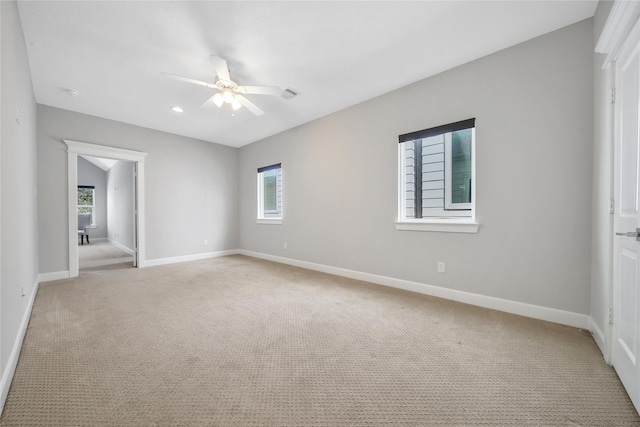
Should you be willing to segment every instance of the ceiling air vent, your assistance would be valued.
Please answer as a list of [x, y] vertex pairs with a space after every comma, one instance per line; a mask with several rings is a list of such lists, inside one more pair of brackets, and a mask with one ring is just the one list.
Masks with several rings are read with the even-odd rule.
[[284, 99], [289, 100], [299, 95], [299, 93], [293, 89], [289, 88], [288, 88], [284, 90], [281, 95]]

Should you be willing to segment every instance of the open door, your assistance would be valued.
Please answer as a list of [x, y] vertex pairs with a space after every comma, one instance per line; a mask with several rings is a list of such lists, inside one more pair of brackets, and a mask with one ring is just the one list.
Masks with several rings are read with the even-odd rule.
[[614, 241], [614, 286], [613, 359], [613, 365], [638, 412], [640, 412], [640, 132], [640, 28], [637, 23], [626, 41], [615, 63], [616, 76], [615, 123], [615, 175], [616, 209], [614, 223], [616, 234]]
[[138, 229], [137, 224], [139, 219], [138, 214], [139, 210], [138, 207], [139, 202], [138, 193], [136, 190], [138, 187], [138, 164], [133, 162], [133, 229], [133, 266], [138, 267], [139, 248], [138, 241]]

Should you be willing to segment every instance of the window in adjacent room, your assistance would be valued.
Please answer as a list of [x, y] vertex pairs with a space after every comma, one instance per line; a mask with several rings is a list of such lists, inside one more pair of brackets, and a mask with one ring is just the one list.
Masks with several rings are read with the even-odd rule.
[[79, 185], [77, 192], [77, 205], [78, 213], [91, 213], [91, 224], [94, 229], [96, 225], [95, 216], [95, 186], [89, 186]]
[[[399, 136], [399, 200], [398, 229], [412, 229], [419, 230], [476, 232], [475, 211], [475, 119], [469, 119]], [[441, 224], [445, 227], [424, 226], [430, 224]], [[469, 225], [473, 227], [455, 227], [455, 225]]]
[[258, 196], [258, 221], [266, 223], [281, 223], [282, 217], [282, 171], [281, 164], [275, 164], [269, 166], [258, 168], [257, 192]]

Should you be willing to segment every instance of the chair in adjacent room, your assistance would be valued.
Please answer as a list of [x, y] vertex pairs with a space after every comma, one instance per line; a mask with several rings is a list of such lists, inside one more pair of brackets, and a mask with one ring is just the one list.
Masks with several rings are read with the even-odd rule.
[[84, 237], [86, 236], [87, 243], [90, 244], [89, 237], [89, 232], [91, 225], [91, 219], [92, 213], [78, 213], [78, 235], [83, 246], [84, 242]]

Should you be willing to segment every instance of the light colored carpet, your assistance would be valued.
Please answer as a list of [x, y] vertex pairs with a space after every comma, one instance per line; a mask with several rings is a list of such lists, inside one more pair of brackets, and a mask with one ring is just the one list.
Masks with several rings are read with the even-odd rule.
[[605, 364], [589, 332], [242, 256], [235, 256], [149, 268], [87, 271], [78, 278], [41, 284], [0, 425], [69, 425], [306, 426], [640, 426], [640, 420], [612, 368]]
[[79, 245], [78, 248], [79, 268], [83, 270], [93, 268], [125, 263], [129, 263], [133, 267], [133, 255], [128, 254], [124, 251], [114, 246], [107, 241], [94, 241], [89, 244]]

